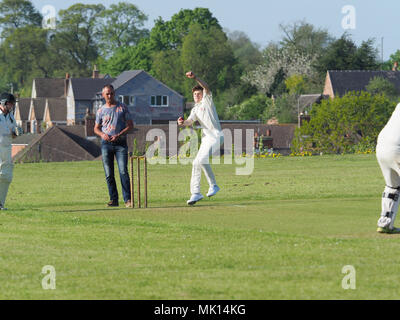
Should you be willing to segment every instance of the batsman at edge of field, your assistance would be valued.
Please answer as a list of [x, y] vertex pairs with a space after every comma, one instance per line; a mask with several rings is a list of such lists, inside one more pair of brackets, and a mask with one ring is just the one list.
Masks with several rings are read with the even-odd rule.
[[192, 71], [186, 72], [186, 78], [193, 79], [198, 83], [192, 90], [193, 97], [195, 104], [187, 120], [184, 120], [182, 117], [177, 120], [179, 126], [190, 126], [197, 121], [201, 125], [203, 134], [199, 150], [192, 164], [192, 173], [190, 187], [191, 197], [187, 202], [188, 205], [193, 205], [204, 198], [200, 191], [201, 171], [203, 170], [209, 186], [207, 197], [213, 197], [220, 189], [217, 183], [208, 158], [218, 151], [223, 144], [224, 138], [223, 134], [210, 89], [206, 82], [197, 77]]
[[12, 159], [12, 151], [11, 140], [17, 136], [22, 134], [22, 129], [16, 125], [16, 121], [14, 117], [13, 112], [16, 100], [13, 94], [7, 93], [2, 93], [0, 97], [0, 210], [7, 210], [5, 203], [9, 188], [13, 178], [13, 171], [14, 165]]

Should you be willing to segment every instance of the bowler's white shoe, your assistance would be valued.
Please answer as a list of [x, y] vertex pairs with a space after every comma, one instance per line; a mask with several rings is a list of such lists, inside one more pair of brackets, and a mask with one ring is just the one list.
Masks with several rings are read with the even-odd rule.
[[197, 202], [203, 199], [204, 198], [202, 194], [198, 193], [194, 194], [193, 193], [191, 197], [187, 202], [188, 205], [193, 205]]
[[207, 195], [207, 197], [211, 197], [215, 195], [220, 189], [217, 185], [213, 185], [213, 186], [209, 188]]

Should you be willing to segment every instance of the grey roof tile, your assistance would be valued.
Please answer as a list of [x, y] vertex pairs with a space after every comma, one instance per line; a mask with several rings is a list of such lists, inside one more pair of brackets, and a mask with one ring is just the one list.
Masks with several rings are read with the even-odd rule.
[[36, 95], [37, 98], [46, 97], [60, 97], [64, 96], [65, 90], [65, 79], [61, 78], [36, 78], [35, 80], [34, 78], [35, 83]]
[[128, 70], [130, 71], [125, 71], [120, 74], [112, 83], [113, 86], [115, 90], [117, 89], [135, 77], [142, 72], [144, 71], [142, 70]]
[[33, 110], [35, 115], [36, 120], [43, 120], [44, 112], [46, 103], [46, 99], [44, 98], [35, 98], [37, 99], [32, 99]]
[[31, 102], [31, 98], [21, 98], [17, 100], [15, 108], [19, 110], [19, 112], [21, 119], [19, 119], [25, 121], [28, 120], [29, 113]]
[[395, 85], [396, 89], [400, 91], [400, 71], [388, 71], [350, 70], [337, 71], [335, 70], [330, 70], [328, 71], [332, 86], [334, 95], [342, 96], [351, 91], [361, 91], [365, 90], [371, 79], [375, 77], [382, 77], [390, 81]]
[[300, 95], [299, 100], [299, 110], [301, 111], [315, 103], [319, 103], [324, 99], [328, 97], [321, 94], [306, 94], [304, 95]]
[[90, 100], [94, 99], [97, 92], [101, 91], [104, 85], [112, 83], [116, 79], [112, 78], [70, 78], [70, 84], [72, 88], [75, 100]]
[[47, 104], [50, 115], [50, 119], [53, 121], [66, 121], [67, 117], [67, 102], [66, 98], [51, 98], [47, 99]]
[[12, 142], [13, 145], [20, 144], [27, 144], [31, 143], [34, 139], [38, 138], [41, 134], [37, 134], [27, 133], [28, 134], [24, 134], [13, 139]]

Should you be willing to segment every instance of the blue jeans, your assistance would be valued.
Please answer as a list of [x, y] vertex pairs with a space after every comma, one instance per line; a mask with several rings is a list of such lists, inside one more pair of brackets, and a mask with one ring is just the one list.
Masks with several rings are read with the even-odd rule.
[[115, 143], [109, 142], [103, 140], [101, 145], [102, 157], [103, 165], [105, 173], [110, 199], [111, 200], [118, 202], [118, 193], [115, 179], [114, 170], [114, 155], [117, 161], [119, 172], [122, 188], [124, 202], [131, 200], [130, 181], [128, 169], [128, 147], [126, 141], [119, 142]]

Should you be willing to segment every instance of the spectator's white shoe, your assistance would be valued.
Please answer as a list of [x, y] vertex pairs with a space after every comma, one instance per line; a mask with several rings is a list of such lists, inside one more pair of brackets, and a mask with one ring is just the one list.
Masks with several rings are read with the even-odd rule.
[[197, 202], [203, 199], [204, 198], [202, 194], [198, 193], [197, 194], [193, 194], [189, 200], [187, 202], [188, 205], [193, 205]]
[[0, 210], [9, 210], [7, 208], [3, 207], [3, 206], [0, 202]]
[[207, 197], [211, 197], [215, 195], [220, 189], [217, 185], [213, 185], [213, 186], [209, 188], [207, 195]]

